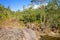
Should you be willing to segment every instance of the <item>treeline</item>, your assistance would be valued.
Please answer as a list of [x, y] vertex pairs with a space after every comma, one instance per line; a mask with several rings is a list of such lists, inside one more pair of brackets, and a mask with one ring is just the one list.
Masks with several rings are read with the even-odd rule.
[[[23, 11], [17, 10], [19, 11], [12, 11], [10, 8], [10, 7], [5, 8], [4, 6], [0, 4], [0, 24], [2, 21], [6, 21], [5, 20], [10, 18], [20, 22], [20, 21], [24, 23], [36, 23], [40, 24], [41, 27], [44, 27], [42, 26], [47, 27], [56, 27], [60, 28], [60, 5], [57, 4], [57, 1], [50, 1], [52, 2], [48, 2], [46, 6], [45, 5], [41, 5], [39, 8], [35, 9], [33, 9], [33, 6], [30, 6], [30, 7], [26, 9], [26, 7], [23, 7]], [[31, 2], [32, 2], [32, 1], [31, 0]]]

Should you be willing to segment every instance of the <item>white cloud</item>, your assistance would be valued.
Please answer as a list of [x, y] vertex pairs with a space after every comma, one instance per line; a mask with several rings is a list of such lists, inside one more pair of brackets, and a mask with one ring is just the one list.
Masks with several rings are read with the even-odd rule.
[[36, 9], [40, 7], [39, 5], [35, 5], [34, 4], [33, 9]]
[[[48, 3], [44, 3], [46, 4], [34, 5], [35, 6], [30, 5], [24, 8], [27, 9], [31, 7], [34, 7], [31, 9], [37, 9], [42, 5], [47, 6]], [[23, 11], [23, 8], [20, 10]]]
[[48, 3], [44, 3], [46, 4], [42, 4], [42, 5], [47, 6]]
[[42, 5], [47, 6], [48, 3], [44, 3], [46, 4], [35, 5], [34, 4], [33, 9], [37, 9], [38, 8]]

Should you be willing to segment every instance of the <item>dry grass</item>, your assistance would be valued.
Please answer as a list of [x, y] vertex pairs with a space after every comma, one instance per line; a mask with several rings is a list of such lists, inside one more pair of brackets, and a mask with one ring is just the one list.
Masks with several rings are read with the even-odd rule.
[[10, 18], [5, 20], [1, 22], [0, 23], [0, 28], [7, 28], [12, 27], [23, 28], [25, 27], [23, 23], [22, 22], [20, 23], [17, 21]]

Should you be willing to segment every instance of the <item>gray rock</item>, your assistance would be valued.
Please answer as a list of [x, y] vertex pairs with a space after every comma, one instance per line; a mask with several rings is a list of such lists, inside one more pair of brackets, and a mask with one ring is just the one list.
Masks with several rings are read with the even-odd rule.
[[19, 28], [11, 28], [9, 29], [1, 29], [0, 32], [0, 40], [38, 40], [38, 39], [34, 31], [30, 29], [24, 28], [23, 29]]

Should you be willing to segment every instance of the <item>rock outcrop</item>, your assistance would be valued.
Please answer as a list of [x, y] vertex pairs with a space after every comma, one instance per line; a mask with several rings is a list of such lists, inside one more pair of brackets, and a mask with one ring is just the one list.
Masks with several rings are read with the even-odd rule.
[[7, 29], [0, 29], [0, 40], [38, 40], [38, 39], [34, 31], [30, 29], [24, 28], [11, 28]]

